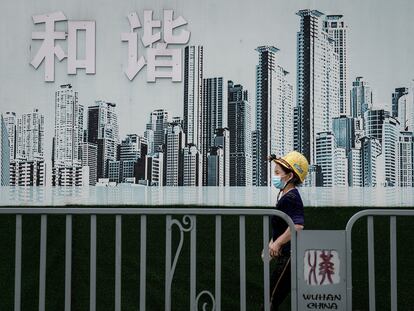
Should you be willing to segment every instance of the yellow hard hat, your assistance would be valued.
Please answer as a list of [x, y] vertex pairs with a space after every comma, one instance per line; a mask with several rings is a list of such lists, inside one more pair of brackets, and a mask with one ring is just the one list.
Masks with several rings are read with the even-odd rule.
[[296, 151], [293, 151], [280, 158], [276, 158], [274, 161], [278, 163], [288, 169], [292, 171], [297, 175], [301, 182], [302, 183], [303, 183], [308, 173], [309, 165], [307, 160], [305, 156], [300, 153]]

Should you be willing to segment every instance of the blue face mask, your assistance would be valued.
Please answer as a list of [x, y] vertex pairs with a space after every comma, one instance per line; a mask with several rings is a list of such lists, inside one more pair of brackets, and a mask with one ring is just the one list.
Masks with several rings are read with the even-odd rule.
[[273, 176], [272, 177], [272, 183], [275, 187], [279, 189], [283, 189], [286, 185], [286, 183], [282, 180], [280, 176], [276, 175], [275, 175]]

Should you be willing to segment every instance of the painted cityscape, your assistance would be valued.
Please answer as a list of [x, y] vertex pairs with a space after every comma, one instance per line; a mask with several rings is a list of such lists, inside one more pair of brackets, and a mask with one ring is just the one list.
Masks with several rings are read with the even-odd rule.
[[[373, 90], [361, 71], [358, 76], [349, 76], [348, 37], [349, 26], [346, 15], [329, 15], [315, 9], [304, 9], [296, 12], [297, 27], [296, 40], [296, 68], [285, 68], [279, 57], [284, 47], [265, 44], [252, 47], [257, 57], [254, 89], [239, 83], [237, 77], [226, 79], [225, 75], [207, 76], [205, 62], [209, 52], [208, 46], [190, 44], [182, 48], [183, 82], [175, 85], [181, 89], [180, 115], [161, 107], [153, 110], [147, 115], [147, 124], [136, 124], [136, 132], [120, 136], [124, 122], [118, 116], [118, 103], [99, 99], [89, 106], [78, 99], [83, 96], [72, 83], [54, 85], [54, 120], [47, 119], [45, 112], [36, 107], [25, 106], [27, 113], [17, 113], [8, 107], [1, 110], [0, 145], [1, 186], [114, 186], [126, 183], [148, 186], [270, 186], [273, 169], [267, 158], [271, 154], [281, 156], [295, 149], [307, 157], [311, 170], [303, 186], [322, 187], [348, 186], [353, 187], [412, 187], [414, 183], [414, 82], [408, 81], [389, 94], [389, 109], [374, 107]], [[45, 139], [46, 123], [54, 123], [53, 141]], [[288, 78], [291, 70], [296, 70], [296, 82], [292, 83]]]

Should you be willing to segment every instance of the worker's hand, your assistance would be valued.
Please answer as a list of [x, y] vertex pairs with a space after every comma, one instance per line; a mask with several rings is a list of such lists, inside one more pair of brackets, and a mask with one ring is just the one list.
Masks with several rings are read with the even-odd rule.
[[[261, 257], [264, 262], [265, 258], [265, 254], [264, 256], [265, 252], [264, 254], [265, 249], [263, 249], [261, 253]], [[270, 262], [273, 258], [270, 256], [270, 249], [268, 248], [266, 248], [266, 251], [269, 251], [269, 255], [268, 258]]]
[[281, 253], [282, 244], [281, 246], [278, 242], [279, 241], [276, 241], [272, 243], [269, 248], [269, 252], [271, 257], [274, 258], [278, 257]]
[[269, 249], [272, 243], [273, 243], [273, 239], [272, 238], [269, 242], [268, 247], [269, 245]]

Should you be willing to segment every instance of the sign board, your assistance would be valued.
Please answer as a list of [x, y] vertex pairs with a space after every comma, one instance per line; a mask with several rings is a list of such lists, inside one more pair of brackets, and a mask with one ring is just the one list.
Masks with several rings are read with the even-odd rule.
[[304, 311], [313, 310], [346, 310], [346, 240], [345, 231], [327, 230], [303, 230], [298, 235], [298, 251], [297, 255], [298, 281], [298, 310]]

